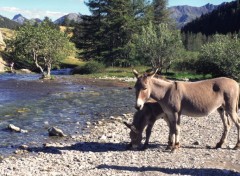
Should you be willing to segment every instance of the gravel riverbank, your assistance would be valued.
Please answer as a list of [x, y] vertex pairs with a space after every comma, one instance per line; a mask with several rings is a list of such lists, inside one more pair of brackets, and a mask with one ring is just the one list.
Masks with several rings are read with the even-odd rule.
[[166, 124], [162, 119], [158, 120], [153, 129], [152, 135], [150, 139], [150, 148], [144, 151], [137, 151], [125, 150], [126, 144], [130, 141], [129, 134], [129, 129], [123, 125], [122, 121], [126, 121], [131, 122], [133, 114], [127, 114], [117, 117], [109, 117], [108, 120], [100, 120], [93, 124], [88, 124], [90, 132], [89, 134], [67, 137], [60, 143], [48, 143], [38, 148], [33, 148], [29, 145], [27, 150], [21, 150], [15, 155], [8, 158], [4, 158], [0, 163], [0, 175], [13, 175], [24, 176], [28, 175], [43, 176], [48, 176], [83, 175], [87, 176], [100, 175], [180, 175], [240, 175], [240, 151], [229, 149], [235, 146], [237, 135], [236, 127], [232, 127], [227, 143], [223, 149], [212, 149], [216, 144], [220, 138], [223, 129], [221, 120], [218, 114], [214, 113], [207, 117], [194, 118], [183, 116], [182, 120], [181, 149], [175, 153], [164, 151], [167, 143], [168, 129]]

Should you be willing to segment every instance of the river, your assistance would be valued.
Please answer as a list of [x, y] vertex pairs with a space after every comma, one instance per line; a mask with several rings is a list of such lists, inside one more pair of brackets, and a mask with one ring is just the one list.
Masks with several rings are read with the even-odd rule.
[[[87, 121], [92, 122], [101, 119], [106, 119], [112, 116], [118, 116], [124, 113], [134, 112], [134, 90], [128, 89], [127, 87], [103, 86], [93, 85], [87, 81], [86, 84], [81, 82], [71, 81], [74, 76], [68, 75], [55, 75], [57, 81], [41, 81], [38, 74], [0, 74], [0, 132], [0, 156], [9, 155], [21, 145], [36, 146], [40, 146], [44, 143], [53, 140], [62, 140], [50, 137], [49, 138], [47, 129], [52, 126], [56, 126], [63, 130], [65, 134], [69, 135], [80, 134], [84, 133], [84, 129]], [[17, 133], [6, 130], [7, 124], [12, 124], [30, 132], [27, 133]]]

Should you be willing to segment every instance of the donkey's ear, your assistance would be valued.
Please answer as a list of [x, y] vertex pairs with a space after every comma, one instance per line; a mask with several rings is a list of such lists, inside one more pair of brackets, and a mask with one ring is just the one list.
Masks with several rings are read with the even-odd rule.
[[139, 77], [139, 73], [134, 69], [133, 70], [132, 69], [133, 73], [137, 79]]
[[158, 69], [154, 70], [156, 71], [151, 71], [151, 72], [147, 74], [147, 76], [152, 77], [156, 76], [155, 75], [158, 71]]
[[131, 128], [132, 125], [127, 123], [128, 122], [123, 122], [130, 130]]

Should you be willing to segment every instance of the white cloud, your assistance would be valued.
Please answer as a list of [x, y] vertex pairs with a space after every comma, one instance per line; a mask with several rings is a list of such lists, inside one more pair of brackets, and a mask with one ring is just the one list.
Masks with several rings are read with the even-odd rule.
[[25, 17], [29, 19], [34, 18], [38, 18], [42, 19], [47, 16], [48, 17], [52, 19], [53, 20], [54, 20], [64, 15], [66, 15], [66, 13], [60, 12], [49, 11], [37, 10], [38, 9], [32, 10], [22, 9], [14, 7], [0, 7], [0, 11], [2, 12], [11, 13], [13, 16], [17, 14], [21, 14]]

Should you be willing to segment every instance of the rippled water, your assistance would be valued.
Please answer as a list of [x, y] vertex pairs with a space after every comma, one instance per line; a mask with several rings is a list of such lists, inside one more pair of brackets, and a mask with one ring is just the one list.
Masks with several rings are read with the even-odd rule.
[[[48, 137], [47, 129], [51, 126], [56, 126], [63, 130], [66, 134], [71, 135], [78, 133], [83, 133], [82, 129], [86, 126], [86, 121], [93, 121], [104, 118], [108, 118], [115, 115], [115, 116], [134, 111], [133, 107], [134, 105], [134, 94], [133, 90], [128, 90], [127, 88], [105, 87], [92, 87], [68, 83], [69, 84], [61, 84], [61, 89], [48, 93], [44, 93], [35, 89], [30, 91], [22, 89], [18, 89], [17, 87], [3, 88], [5, 86], [0, 86], [0, 133], [0, 155], [5, 155], [10, 153], [15, 150], [18, 146], [25, 144], [31, 146], [38, 146], [47, 141], [51, 140], [53, 138]], [[31, 80], [38, 79], [39, 76], [35, 75], [9, 75], [4, 76], [0, 75], [0, 84], [9, 84], [24, 80], [27, 83], [35, 84], [37, 83]], [[4, 129], [11, 123], [21, 128], [29, 131], [29, 133], [24, 134], [11, 132]]]

